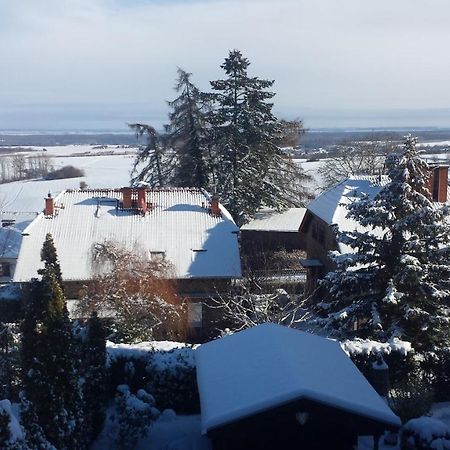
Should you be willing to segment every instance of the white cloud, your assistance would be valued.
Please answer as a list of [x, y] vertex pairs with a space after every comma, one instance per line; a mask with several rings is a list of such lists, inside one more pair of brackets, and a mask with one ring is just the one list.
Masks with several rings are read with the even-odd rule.
[[220, 1], [32, 0], [11, 1], [0, 0], [0, 87], [0, 103], [4, 106], [43, 104], [76, 104], [96, 107], [140, 103], [139, 112], [143, 114], [145, 102], [152, 117], [158, 110], [163, 118], [166, 113], [165, 101], [173, 96], [172, 88], [177, 65], [191, 71], [200, 87], [207, 90], [208, 80], [223, 76], [219, 67], [229, 49], [238, 48], [252, 61], [251, 71], [256, 75], [276, 80], [276, 109], [286, 115], [301, 115], [307, 109], [436, 108], [450, 107], [450, 64], [446, 56], [446, 45], [450, 40], [450, 30], [446, 22], [450, 12], [448, 0], [365, 0], [238, 0]]

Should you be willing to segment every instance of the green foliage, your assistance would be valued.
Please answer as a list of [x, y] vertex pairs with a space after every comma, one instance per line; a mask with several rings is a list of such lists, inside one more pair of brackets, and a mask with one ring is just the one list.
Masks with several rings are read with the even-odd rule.
[[168, 146], [167, 137], [163, 134], [158, 133], [152, 126], [138, 123], [128, 125], [135, 132], [137, 137], [145, 136], [147, 141], [145, 146], [142, 147], [136, 158], [132, 171], [132, 184], [137, 184], [141, 182], [146, 182], [151, 188], [162, 188], [172, 185], [174, 166], [174, 158]]
[[32, 403], [40, 426], [48, 440], [59, 450], [71, 449], [76, 450], [85, 448], [86, 444], [82, 430], [83, 422], [83, 414], [79, 384], [78, 361], [76, 357], [75, 342], [73, 337], [64, 295], [59, 283], [60, 272], [55, 249], [50, 235], [48, 235], [41, 254], [46, 267], [41, 271], [42, 277], [41, 281], [36, 279], [32, 282], [30, 295], [26, 302], [25, 314], [22, 327], [21, 363], [22, 369], [22, 382], [27, 399]]
[[274, 81], [249, 76], [247, 70], [251, 62], [237, 50], [232, 50], [221, 66], [227, 78], [211, 82], [212, 93], [208, 94], [214, 106], [209, 116], [212, 138], [214, 142], [214, 155], [216, 170], [216, 191], [222, 201], [238, 223], [243, 223], [262, 206], [280, 208], [301, 204], [301, 195], [299, 195], [299, 181], [304, 181], [305, 177], [300, 170], [277, 145], [282, 133], [281, 125], [272, 112], [273, 104], [269, 101], [276, 95], [268, 90], [273, 86]]
[[391, 165], [389, 173], [390, 182], [373, 198], [363, 198], [349, 205], [348, 217], [363, 225], [365, 229], [339, 235], [340, 241], [353, 249], [353, 253], [333, 255], [337, 270], [328, 274], [322, 284], [330, 294], [315, 308], [323, 318], [322, 325], [328, 328], [330, 334], [340, 338], [360, 337], [385, 342], [397, 337], [410, 342], [417, 353], [426, 353], [450, 344], [449, 314], [448, 303], [450, 296], [450, 228], [447, 222], [448, 208], [433, 204], [429, 190], [430, 167], [420, 157], [415, 148], [416, 140], [409, 137], [405, 143], [403, 153], [396, 163]]
[[43, 246], [41, 250], [41, 259], [44, 263], [44, 269], [37, 270], [40, 275], [51, 272], [55, 276], [56, 280], [62, 288], [62, 275], [53, 238], [49, 232], [46, 236]]
[[177, 186], [205, 188], [209, 187], [208, 146], [206, 135], [207, 124], [205, 114], [206, 110], [205, 97], [191, 81], [191, 74], [179, 68], [175, 89], [179, 96], [174, 100], [168, 103], [172, 110], [169, 115], [170, 122], [167, 129], [172, 148], [177, 156], [177, 163], [175, 167], [174, 182]]
[[395, 384], [390, 391], [388, 401], [389, 405], [395, 414], [399, 416], [403, 423], [404, 423], [413, 418], [420, 417], [428, 413], [430, 410], [434, 400], [434, 393], [430, 384], [424, 379], [423, 374], [412, 377], [405, 381]]
[[152, 395], [148, 394], [145, 390], [141, 389], [135, 395], [131, 393], [127, 385], [118, 385], [115, 401], [117, 413], [117, 436], [116, 440], [120, 449], [129, 450], [135, 449], [139, 438], [145, 436], [154, 421], [159, 415], [159, 411], [155, 406], [155, 401]]
[[161, 410], [168, 409], [173, 409], [179, 414], [198, 414], [200, 411], [200, 406], [198, 390], [196, 379], [196, 369], [184, 361], [180, 359], [175, 366], [163, 368], [157, 367], [148, 361], [135, 358], [127, 358], [121, 357], [115, 359], [111, 364], [109, 369], [110, 377], [110, 392], [113, 393], [117, 386], [123, 384], [127, 384], [132, 392], [136, 392], [140, 389], [145, 388], [155, 397], [156, 403]]
[[96, 313], [93, 313], [88, 321], [86, 328], [86, 338], [82, 344], [83, 374], [84, 380], [83, 389], [84, 411], [84, 431], [92, 441], [100, 433], [105, 417], [105, 413], [107, 397], [106, 342], [106, 334], [104, 326]]
[[175, 89], [179, 97], [168, 103], [172, 110], [169, 115], [170, 122], [167, 126], [164, 134], [158, 133], [152, 126], [141, 124], [129, 125], [138, 136], [147, 136], [147, 144], [139, 153], [135, 162], [132, 183], [147, 182], [151, 187], [186, 186], [199, 187], [219, 196], [220, 200], [229, 210], [238, 224], [245, 223], [261, 206], [282, 209], [292, 206], [303, 206], [308, 194], [303, 185], [309, 178], [281, 147], [283, 139], [296, 143], [303, 130], [301, 121], [281, 122], [273, 115], [271, 100], [275, 94], [269, 91], [274, 82], [250, 76], [247, 71], [250, 63], [238, 50], [232, 50], [221, 66], [227, 78], [211, 82], [212, 93], [202, 93], [191, 81], [191, 74], [179, 69]]

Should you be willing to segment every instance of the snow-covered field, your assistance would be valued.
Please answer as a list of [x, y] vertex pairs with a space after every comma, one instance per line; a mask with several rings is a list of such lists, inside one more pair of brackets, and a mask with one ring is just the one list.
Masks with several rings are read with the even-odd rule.
[[[62, 146], [47, 147], [44, 153], [42, 147], [26, 147], [33, 151], [19, 153], [24, 156], [42, 153], [51, 157], [55, 170], [69, 164], [85, 171], [85, 177], [53, 180], [34, 179], [2, 184], [0, 186], [0, 207], [2, 211], [33, 212], [41, 211], [43, 207], [43, 199], [50, 191], [54, 196], [64, 190], [78, 188], [83, 180], [91, 188], [121, 187], [129, 185], [131, 172], [137, 149], [118, 146], [108, 146], [104, 148], [98, 146], [84, 145], [68, 145]], [[312, 178], [308, 186], [313, 193], [319, 193], [323, 184], [319, 170], [326, 160], [312, 161], [305, 159], [298, 159], [296, 160]], [[450, 152], [430, 155], [425, 155], [429, 161], [450, 161]], [[438, 143], [425, 143], [423, 145], [430, 145]]]
[[[128, 186], [130, 182], [130, 174], [134, 161], [136, 150], [127, 148], [119, 148], [112, 146], [105, 149], [96, 149], [92, 146], [82, 145], [72, 145], [57, 147], [49, 147], [45, 154], [49, 155], [52, 159], [55, 169], [68, 165], [72, 165], [85, 171], [85, 177], [51, 180], [36, 179], [19, 181], [0, 185], [0, 206], [3, 211], [28, 212], [41, 211], [44, 205], [44, 198], [50, 191], [54, 197], [63, 190], [79, 188], [80, 182], [84, 181], [89, 188], [100, 188]], [[85, 156], [69, 156], [83, 154]], [[26, 152], [21, 154], [26, 156]]]

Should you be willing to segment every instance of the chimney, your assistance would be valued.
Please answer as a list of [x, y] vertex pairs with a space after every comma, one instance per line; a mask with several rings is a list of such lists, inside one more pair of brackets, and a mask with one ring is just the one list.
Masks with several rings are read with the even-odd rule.
[[45, 216], [53, 216], [54, 214], [55, 207], [54, 206], [54, 199], [51, 194], [50, 191], [45, 199], [45, 208], [44, 212]]
[[121, 189], [122, 193], [123, 207], [123, 209], [131, 209], [132, 207], [132, 188], [128, 187], [125, 187]]
[[447, 202], [448, 176], [448, 166], [438, 166], [436, 167], [432, 167], [432, 172], [430, 177], [429, 186], [430, 191], [433, 201], [441, 203]]
[[213, 217], [221, 217], [221, 213], [219, 205], [219, 200], [217, 196], [217, 195], [214, 194], [211, 198], [210, 208], [210, 212]]
[[144, 216], [146, 214], [147, 210], [146, 187], [139, 187], [137, 188], [138, 202], [138, 208]]

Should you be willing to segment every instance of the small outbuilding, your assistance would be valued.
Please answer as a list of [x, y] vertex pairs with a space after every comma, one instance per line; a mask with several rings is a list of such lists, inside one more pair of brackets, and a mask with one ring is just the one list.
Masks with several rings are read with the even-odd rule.
[[196, 350], [197, 375], [201, 404], [202, 433], [208, 435], [212, 440], [214, 449], [229, 450], [250, 449], [353, 449], [359, 435], [379, 436], [386, 430], [397, 430], [401, 424], [400, 420], [390, 409], [355, 366], [341, 348], [338, 342], [282, 326], [267, 323], [203, 345]]

